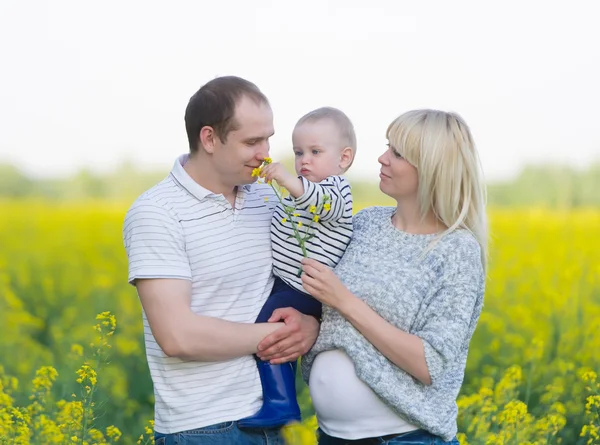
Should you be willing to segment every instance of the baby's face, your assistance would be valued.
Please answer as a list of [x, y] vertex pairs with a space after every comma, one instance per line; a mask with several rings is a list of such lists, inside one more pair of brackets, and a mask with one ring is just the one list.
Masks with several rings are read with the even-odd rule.
[[340, 166], [341, 156], [342, 151], [345, 147], [341, 139], [339, 130], [335, 124], [329, 119], [323, 119], [315, 122], [306, 122], [296, 127], [292, 135], [293, 147], [295, 158], [295, 169], [297, 174], [312, 182], [320, 182], [329, 176], [341, 174], [342, 170]]

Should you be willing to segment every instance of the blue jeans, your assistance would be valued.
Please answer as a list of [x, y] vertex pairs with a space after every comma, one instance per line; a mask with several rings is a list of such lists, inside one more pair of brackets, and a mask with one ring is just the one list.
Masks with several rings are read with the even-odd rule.
[[217, 424], [193, 430], [170, 434], [154, 433], [155, 445], [205, 445], [209, 444], [220, 445], [240, 444], [241, 445], [285, 445], [285, 441], [281, 435], [279, 428], [271, 429], [242, 429], [238, 428], [237, 422], [230, 421]]
[[423, 430], [412, 431], [395, 435], [351, 440], [336, 438], [328, 435], [319, 428], [317, 432], [318, 438], [318, 445], [378, 445], [382, 444], [389, 445], [460, 445], [456, 438], [449, 442], [444, 441], [438, 436], [433, 435]]

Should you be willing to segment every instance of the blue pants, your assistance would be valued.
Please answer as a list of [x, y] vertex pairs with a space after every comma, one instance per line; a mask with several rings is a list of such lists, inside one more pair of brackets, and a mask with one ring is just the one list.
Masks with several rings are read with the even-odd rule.
[[170, 434], [154, 433], [155, 445], [230, 445], [234, 444], [247, 445], [285, 445], [285, 441], [281, 435], [279, 428], [267, 429], [240, 429], [236, 422], [230, 421], [193, 430]]
[[275, 282], [271, 293], [266, 302], [263, 306], [256, 320], [256, 323], [265, 322], [269, 319], [274, 311], [279, 308], [291, 307], [306, 315], [310, 315], [320, 320], [322, 312], [322, 304], [317, 300], [311, 296], [295, 289], [288, 285], [278, 277], [275, 277]]
[[336, 438], [328, 435], [319, 429], [317, 432], [318, 440], [318, 445], [406, 445], [459, 445], [458, 440], [455, 438], [449, 442], [443, 441], [440, 437], [433, 435], [428, 432], [423, 430], [419, 430], [393, 435], [352, 440]]

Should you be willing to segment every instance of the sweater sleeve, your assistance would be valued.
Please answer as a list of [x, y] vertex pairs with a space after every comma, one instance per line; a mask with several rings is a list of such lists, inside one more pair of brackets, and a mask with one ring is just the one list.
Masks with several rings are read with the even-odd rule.
[[463, 350], [467, 348], [482, 310], [484, 287], [484, 274], [480, 256], [479, 244], [471, 237], [471, 241], [456, 247], [447, 260], [449, 267], [441, 286], [426, 306], [418, 318], [423, 321], [411, 332], [422, 339], [426, 361], [433, 386], [443, 376], [448, 366], [453, 363]]
[[330, 176], [320, 183], [316, 183], [309, 181], [305, 178], [301, 177], [304, 189], [304, 194], [295, 199], [295, 203], [298, 208], [308, 211], [314, 205], [318, 210], [323, 201], [324, 196], [329, 196], [328, 206], [322, 206], [317, 214], [322, 221], [337, 221], [345, 217], [352, 216], [352, 200], [351, 187], [348, 181], [344, 178], [340, 176]]

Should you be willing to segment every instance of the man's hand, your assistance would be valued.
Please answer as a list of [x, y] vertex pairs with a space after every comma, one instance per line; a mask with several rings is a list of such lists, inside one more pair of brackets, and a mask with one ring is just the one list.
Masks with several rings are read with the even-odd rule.
[[257, 354], [259, 358], [272, 364], [281, 364], [287, 362], [294, 361], [299, 357], [308, 352], [315, 342], [318, 335], [320, 326], [318, 321], [314, 317], [303, 314], [292, 308], [281, 308], [274, 311], [268, 322], [274, 322], [283, 321], [285, 326], [279, 329], [266, 337], [259, 343]]

